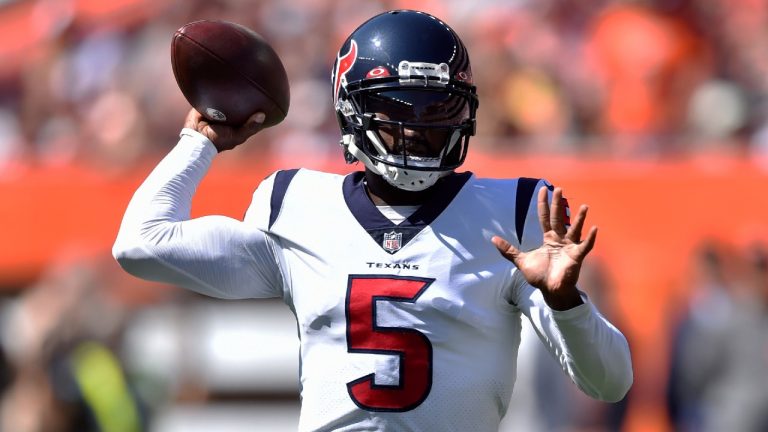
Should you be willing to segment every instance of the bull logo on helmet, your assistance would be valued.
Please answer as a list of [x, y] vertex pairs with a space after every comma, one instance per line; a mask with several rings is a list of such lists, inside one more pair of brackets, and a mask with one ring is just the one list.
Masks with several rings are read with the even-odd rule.
[[357, 58], [357, 44], [353, 38], [350, 44], [350, 49], [346, 54], [338, 56], [333, 76], [334, 76], [334, 103], [338, 102], [340, 88], [345, 76], [352, 68]]

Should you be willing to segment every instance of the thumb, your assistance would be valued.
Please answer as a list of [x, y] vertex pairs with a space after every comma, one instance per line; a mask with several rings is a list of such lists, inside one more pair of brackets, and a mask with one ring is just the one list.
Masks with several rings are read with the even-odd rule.
[[226, 140], [220, 143], [221, 149], [226, 150], [231, 149], [245, 142], [249, 138], [263, 129], [263, 124], [265, 120], [265, 114], [262, 112], [257, 112], [247, 119], [242, 125], [235, 127], [227, 126], [228, 135]]
[[509, 242], [503, 238], [499, 236], [492, 236], [491, 241], [503, 257], [515, 263], [521, 252], [514, 246]]
[[239, 127], [235, 130], [235, 134], [244, 141], [248, 138], [261, 130], [266, 117], [264, 112], [256, 112], [250, 117]]
[[238, 132], [242, 136], [244, 141], [251, 136], [263, 129], [263, 124], [266, 118], [265, 113], [260, 111], [252, 115], [243, 125]]
[[264, 112], [259, 111], [254, 114], [246, 121], [246, 125], [252, 130], [258, 130], [263, 124], [266, 118], [266, 116]]

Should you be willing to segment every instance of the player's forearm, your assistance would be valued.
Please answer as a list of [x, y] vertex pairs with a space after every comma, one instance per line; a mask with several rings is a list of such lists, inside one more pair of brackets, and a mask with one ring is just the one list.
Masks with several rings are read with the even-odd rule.
[[179, 142], [155, 168], [138, 189], [131, 200], [126, 211], [121, 228], [132, 228], [137, 225], [144, 227], [156, 223], [168, 221], [181, 221], [189, 218], [192, 198], [200, 182], [208, 170], [213, 159], [217, 152], [213, 144], [200, 134], [188, 129], [183, 129]]
[[604, 401], [615, 402], [621, 400], [627, 393], [633, 382], [633, 373], [630, 353], [627, 341], [623, 334], [600, 315], [590, 302], [566, 311], [552, 311], [554, 320], [559, 330], [567, 357], [563, 359], [572, 379], [584, 392], [593, 397]]
[[[156, 272], [149, 265], [156, 261], [159, 267], [161, 258], [154, 251], [180, 235], [179, 222], [189, 219], [192, 197], [199, 183], [207, 171], [213, 157], [216, 153], [215, 148], [200, 135], [185, 129], [178, 143], [151, 173], [134, 194], [127, 207], [113, 249], [113, 255], [126, 270], [139, 277], [157, 279]], [[142, 272], [151, 274], [136, 274]], [[142, 265], [136, 266], [139, 261]]]

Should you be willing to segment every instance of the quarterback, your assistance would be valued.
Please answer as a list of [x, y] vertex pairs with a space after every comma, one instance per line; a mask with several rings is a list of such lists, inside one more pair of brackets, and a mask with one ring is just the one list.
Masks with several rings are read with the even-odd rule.
[[188, 115], [178, 143], [145, 180], [129, 203], [112, 252], [124, 270], [139, 277], [169, 283], [211, 296], [230, 299], [279, 297], [295, 312], [300, 340], [301, 431], [496, 431], [506, 411], [514, 383], [522, 319], [529, 319], [541, 340], [577, 387], [596, 399], [613, 402], [623, 398], [634, 381], [627, 339], [597, 311], [577, 285], [581, 263], [595, 244], [597, 229], [582, 233], [587, 212], [586, 205], [570, 216], [562, 191], [544, 180], [527, 178], [487, 179], [457, 170], [465, 159], [478, 105], [467, 50], [455, 32], [438, 18], [417, 11], [392, 11], [375, 16], [356, 29], [342, 45], [331, 74], [332, 98], [341, 130], [341, 146], [348, 162], [360, 162], [365, 169], [345, 176], [302, 169], [280, 170], [260, 183], [243, 221], [216, 215], [190, 219], [191, 197], [218, 152], [233, 148], [261, 130], [262, 112], [238, 128], [208, 123], [193, 109]]

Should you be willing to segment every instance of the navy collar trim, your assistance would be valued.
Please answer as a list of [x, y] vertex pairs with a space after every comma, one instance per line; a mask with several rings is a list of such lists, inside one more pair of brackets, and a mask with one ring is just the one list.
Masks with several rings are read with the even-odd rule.
[[[435, 220], [448, 206], [471, 177], [472, 172], [455, 173], [445, 177], [434, 186], [435, 191], [430, 200], [426, 202], [415, 212], [400, 224], [395, 224], [383, 215], [376, 207], [369, 197], [364, 183], [365, 172], [359, 171], [346, 176], [343, 183], [343, 195], [348, 208], [358, 222], [373, 238], [378, 244], [388, 252], [393, 254], [404, 246], [424, 228]], [[397, 242], [392, 241], [386, 242], [387, 238], [398, 238]]]

